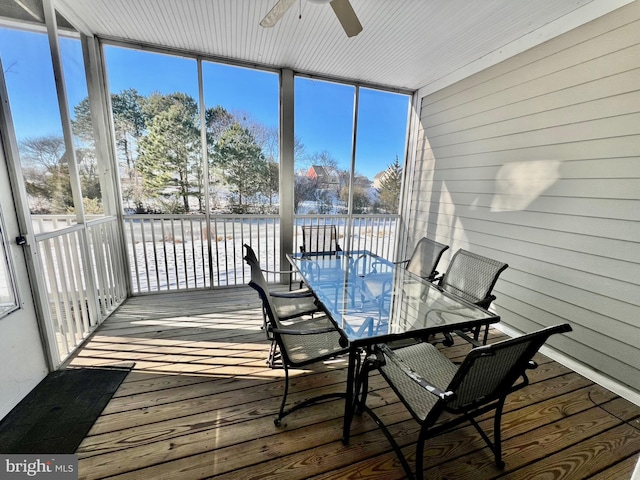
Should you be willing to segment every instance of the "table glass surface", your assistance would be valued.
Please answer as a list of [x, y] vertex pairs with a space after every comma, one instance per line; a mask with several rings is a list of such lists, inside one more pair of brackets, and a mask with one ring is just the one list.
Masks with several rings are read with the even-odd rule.
[[489, 312], [458, 297], [443, 291], [435, 285], [382, 258], [367, 251], [351, 251], [330, 255], [312, 255], [292, 254], [288, 255], [289, 260], [322, 303], [326, 311], [350, 341], [364, 340], [387, 335], [394, 336], [420, 332], [425, 333], [441, 331], [484, 323], [498, 322], [499, 318]]

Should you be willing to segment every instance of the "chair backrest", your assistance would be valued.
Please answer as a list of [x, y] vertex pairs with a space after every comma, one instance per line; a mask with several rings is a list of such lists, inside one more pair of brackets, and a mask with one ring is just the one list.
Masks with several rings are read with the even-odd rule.
[[252, 247], [245, 243], [243, 247], [247, 250], [244, 259], [250, 267], [251, 271], [251, 278], [250, 285], [253, 284], [259, 287], [261, 291], [265, 293], [265, 299], [268, 304], [270, 301], [270, 295], [267, 282], [260, 267], [259, 261]]
[[[343, 335], [335, 328], [325, 334], [282, 334], [280, 332], [288, 328], [281, 320], [272, 303], [271, 297], [265, 280], [255, 255], [251, 247], [245, 244], [248, 253], [244, 258], [251, 269], [251, 280], [248, 285], [257, 291], [262, 302], [263, 310], [268, 324], [280, 350], [284, 365], [302, 365], [322, 358], [332, 356], [347, 350], [339, 344]], [[308, 322], [298, 322], [295, 328], [304, 328], [300, 325]], [[315, 325], [309, 325], [305, 328], [311, 328]], [[318, 326], [324, 326], [319, 322]]]
[[431, 280], [437, 275], [437, 266], [443, 254], [450, 246], [432, 240], [426, 237], [419, 240], [407, 265], [407, 270], [423, 278]]
[[249, 263], [249, 262], [253, 262], [259, 265], [259, 261], [256, 254], [252, 247], [247, 244], [243, 245], [246, 250], [245, 260]]
[[525, 372], [534, 356], [551, 335], [558, 333], [564, 333], [573, 330], [569, 324], [561, 324], [518, 337], [488, 345], [482, 346], [471, 350], [459, 368], [447, 389], [455, 394], [447, 404], [446, 408], [453, 411], [463, 410], [480, 403], [484, 404], [504, 396], [514, 389], [514, 385], [519, 377], [523, 377], [523, 382], [518, 384], [517, 388], [524, 386], [528, 383]]
[[446, 271], [438, 284], [445, 290], [487, 309], [495, 297], [491, 293], [500, 274], [507, 268], [508, 264], [491, 259], [465, 250], [460, 248], [454, 255]]
[[342, 250], [338, 242], [337, 230], [336, 225], [329, 224], [325, 225], [306, 225], [302, 226], [303, 245], [300, 247], [302, 254], [313, 255], [321, 254], [330, 255]]

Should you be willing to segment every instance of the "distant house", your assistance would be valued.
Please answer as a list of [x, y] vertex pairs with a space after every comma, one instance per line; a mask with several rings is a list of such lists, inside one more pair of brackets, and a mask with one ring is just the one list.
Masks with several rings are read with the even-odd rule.
[[387, 172], [387, 170], [385, 170], [378, 173], [374, 176], [373, 183], [373, 187], [377, 189], [381, 188], [381, 183], [383, 179]]
[[318, 165], [314, 165], [309, 168], [306, 174], [307, 177], [318, 181], [318, 183], [326, 188], [331, 186], [339, 184], [339, 179], [337, 175], [329, 173], [329, 171], [323, 166]]
[[382, 182], [386, 175], [390, 172], [391, 168], [390, 167], [385, 170], [380, 172], [374, 176], [373, 183], [373, 187], [377, 189], [380, 189], [382, 185]]

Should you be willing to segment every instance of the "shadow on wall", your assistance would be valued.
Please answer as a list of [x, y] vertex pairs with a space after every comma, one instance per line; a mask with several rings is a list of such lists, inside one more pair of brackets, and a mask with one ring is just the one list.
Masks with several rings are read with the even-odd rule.
[[559, 171], [561, 162], [556, 160], [539, 160], [537, 161], [521, 162], [505, 164], [499, 170], [496, 176], [494, 195], [489, 209], [493, 212], [499, 212], [524, 210], [540, 195], [560, 178]]

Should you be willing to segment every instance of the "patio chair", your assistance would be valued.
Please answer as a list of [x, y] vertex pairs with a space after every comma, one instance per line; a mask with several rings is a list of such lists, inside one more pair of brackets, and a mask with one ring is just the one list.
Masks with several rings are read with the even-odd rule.
[[326, 315], [308, 320], [286, 323], [280, 316], [274, 300], [278, 298], [269, 293], [266, 283], [260, 269], [252, 265], [250, 286], [258, 292], [268, 323], [268, 329], [280, 351], [282, 366], [285, 372], [285, 382], [283, 396], [278, 414], [274, 422], [276, 426], [280, 425], [283, 418], [293, 412], [309, 405], [331, 399], [345, 397], [345, 392], [330, 393], [312, 397], [285, 410], [289, 386], [289, 369], [302, 367], [347, 353], [348, 340], [341, 334]]
[[302, 226], [303, 245], [300, 248], [302, 255], [333, 255], [342, 250], [338, 242], [337, 227], [331, 223], [324, 225], [306, 225]]
[[[435, 241], [423, 236], [418, 242], [410, 258], [405, 260], [392, 263], [397, 266], [405, 266], [406, 270], [429, 281], [433, 281], [438, 276], [437, 266], [443, 254], [450, 246]], [[393, 279], [393, 274], [384, 271], [389, 262], [376, 262], [372, 264], [372, 269], [375, 273], [364, 278], [363, 283], [365, 290], [364, 295], [374, 299], [379, 302], [384, 302], [386, 298], [391, 292], [391, 283]], [[379, 267], [381, 272], [375, 272]]]
[[436, 270], [439, 262], [443, 254], [450, 246], [435, 241], [423, 236], [418, 242], [410, 258], [396, 263], [399, 265], [406, 264], [406, 269], [414, 274], [430, 281], [434, 280], [437, 276], [439, 272]]
[[[258, 258], [250, 245], [244, 244], [246, 251], [244, 259], [250, 267], [252, 279], [257, 279], [269, 296], [273, 307], [281, 320], [286, 320], [299, 319], [302, 317], [315, 314], [322, 311], [316, 303], [316, 298], [310, 290], [306, 288], [285, 292], [269, 292], [263, 273], [272, 271], [261, 269]], [[263, 308], [263, 328], [268, 338], [271, 342], [271, 346], [267, 362], [270, 367], [275, 367], [280, 360], [280, 356], [278, 350], [278, 346], [268, 326], [266, 310]], [[274, 273], [289, 273], [287, 271]]]
[[[496, 297], [491, 293], [501, 273], [508, 268], [508, 264], [461, 249], [459, 249], [453, 256], [444, 275], [437, 280], [437, 284], [444, 290], [486, 309], [488, 309]], [[477, 326], [473, 333], [473, 341], [478, 342], [481, 326]], [[445, 345], [453, 345], [453, 338], [446, 334]], [[486, 344], [489, 327], [487, 323], [482, 344]], [[471, 341], [463, 332], [457, 331], [455, 333]]]
[[[359, 408], [368, 413], [382, 430], [392, 446], [409, 478], [414, 476], [400, 448], [382, 421], [366, 404], [369, 372], [377, 368], [420, 426], [416, 449], [416, 477], [420, 480], [423, 476], [424, 441], [469, 420], [492, 451], [496, 465], [502, 470], [505, 465], [501, 457], [501, 418], [506, 396], [529, 385], [526, 370], [535, 369], [538, 365], [531, 359], [551, 335], [572, 331], [569, 324], [561, 324], [518, 337], [472, 349], [459, 366], [447, 359], [434, 345], [424, 342], [393, 350], [386, 345], [377, 346], [373, 353], [364, 360], [358, 385], [362, 391]], [[494, 410], [493, 443], [476, 421], [477, 417]]]

